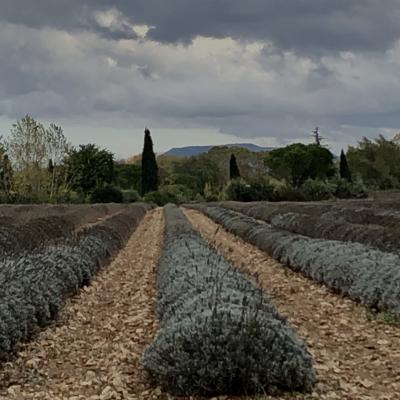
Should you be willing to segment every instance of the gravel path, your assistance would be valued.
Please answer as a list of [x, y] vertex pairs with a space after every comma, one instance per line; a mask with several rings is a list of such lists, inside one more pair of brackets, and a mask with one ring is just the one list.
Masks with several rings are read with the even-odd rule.
[[145, 345], [150, 342], [157, 329], [157, 323], [153, 310], [155, 295], [154, 284], [155, 280], [154, 273], [162, 242], [163, 219], [161, 208], [147, 214], [124, 248], [110, 265], [101, 272], [90, 287], [84, 288], [79, 295], [68, 301], [63, 310], [57, 323], [47, 328], [32, 343], [21, 345], [16, 358], [7, 363], [2, 363], [0, 370], [0, 399], [29, 399], [52, 400], [67, 399], [71, 400], [146, 399], [158, 398], [159, 392], [157, 388], [149, 388], [138, 365], [138, 361]]
[[290, 395], [279, 397], [283, 399], [328, 399], [353, 400], [364, 399], [379, 400], [400, 399], [400, 328], [389, 326], [371, 317], [365, 309], [349, 300], [333, 294], [329, 290], [286, 268], [255, 247], [228, 233], [205, 216], [193, 210], [184, 210], [187, 216], [196, 229], [224, 256], [235, 265], [259, 277], [259, 282], [271, 295], [280, 313], [287, 316], [299, 337], [304, 339], [314, 357], [320, 380], [317, 390], [311, 395]]

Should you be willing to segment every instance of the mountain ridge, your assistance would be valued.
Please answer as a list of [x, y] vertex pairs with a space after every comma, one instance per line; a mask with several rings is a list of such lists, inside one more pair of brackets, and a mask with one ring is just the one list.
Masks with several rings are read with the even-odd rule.
[[233, 147], [244, 148], [248, 150], [253, 152], [257, 152], [270, 151], [274, 149], [274, 147], [265, 147], [250, 143], [232, 143], [234, 144], [211, 145], [191, 146], [179, 147], [175, 147], [162, 154], [168, 156], [187, 157], [199, 155], [207, 152], [211, 149], [215, 147]]

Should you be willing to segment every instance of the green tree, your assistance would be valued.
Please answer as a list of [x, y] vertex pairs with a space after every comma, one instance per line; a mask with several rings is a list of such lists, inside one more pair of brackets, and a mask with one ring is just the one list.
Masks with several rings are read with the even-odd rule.
[[125, 190], [129, 190], [133, 189], [139, 192], [141, 191], [141, 166], [133, 164], [128, 164], [117, 162], [114, 166], [114, 184], [118, 187]]
[[231, 154], [230, 161], [230, 180], [240, 178], [241, 175], [239, 169], [236, 158], [234, 154]]
[[114, 165], [113, 154], [104, 149], [99, 149], [95, 144], [90, 144], [86, 145], [81, 145], [79, 149], [72, 149], [66, 161], [67, 175], [67, 181], [71, 189], [75, 190], [85, 196], [91, 193], [96, 189], [101, 188], [113, 181], [114, 173]]
[[153, 144], [150, 132], [150, 130], [146, 128], [145, 130], [144, 145], [142, 156], [142, 195], [153, 191], [157, 191], [158, 187], [158, 167], [155, 155], [153, 148]]
[[301, 143], [297, 143], [285, 147], [273, 150], [267, 155], [265, 162], [271, 173], [275, 176], [281, 179], [285, 179], [296, 188], [301, 186], [308, 179], [324, 179], [333, 176], [335, 172], [332, 153], [327, 149], [316, 144], [312, 144], [306, 145]]
[[348, 164], [346, 156], [342, 148], [340, 156], [340, 177], [350, 182], [352, 181], [352, 178], [350, 170]]
[[[53, 197], [65, 180], [64, 168], [62, 166], [65, 157], [70, 147], [61, 127], [51, 124], [48, 128], [28, 115], [15, 123], [6, 141], [6, 145], [15, 174], [15, 183], [16, 189], [20, 195], [36, 200], [43, 201]], [[54, 167], [51, 173], [47, 167], [47, 163], [51, 159]]]
[[177, 161], [173, 163], [171, 176], [169, 178], [172, 184], [184, 185], [194, 192], [196, 194], [205, 195], [205, 188], [212, 191], [223, 184], [220, 180], [219, 168], [217, 163], [205, 155], [198, 156], [194, 156]]
[[400, 145], [395, 141], [387, 139], [381, 135], [378, 138], [371, 140], [364, 137], [356, 147], [349, 147], [347, 154], [347, 158], [349, 167], [353, 174], [359, 176], [367, 187], [371, 189], [378, 189], [382, 190], [400, 188]]

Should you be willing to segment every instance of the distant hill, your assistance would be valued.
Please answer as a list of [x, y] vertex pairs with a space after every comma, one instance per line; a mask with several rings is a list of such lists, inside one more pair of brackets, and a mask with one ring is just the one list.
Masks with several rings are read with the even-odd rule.
[[199, 155], [207, 152], [211, 149], [215, 147], [226, 147], [231, 148], [233, 147], [246, 149], [253, 152], [261, 152], [270, 151], [275, 148], [269, 147], [262, 147], [254, 144], [248, 143], [240, 143], [236, 144], [226, 144], [219, 146], [208, 145], [204, 146], [192, 146], [176, 148], [171, 149], [162, 155], [180, 157], [187, 157]]

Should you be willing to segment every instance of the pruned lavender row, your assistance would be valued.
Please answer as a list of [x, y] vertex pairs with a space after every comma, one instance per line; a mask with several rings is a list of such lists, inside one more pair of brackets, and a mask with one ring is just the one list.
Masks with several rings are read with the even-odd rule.
[[[94, 223], [100, 218], [107, 218], [111, 215], [129, 210], [130, 205], [123, 205], [112, 204], [108, 205], [73, 205], [65, 206], [61, 205], [53, 206], [46, 205], [40, 206], [10, 206], [10, 216], [0, 221], [0, 256], [13, 255], [17, 253], [30, 252], [43, 246], [63, 240], [71, 236], [79, 229], [87, 223]], [[50, 215], [45, 216], [46, 209]]]
[[376, 225], [388, 228], [397, 228], [400, 222], [400, 211], [393, 208], [387, 208], [385, 203], [371, 203], [371, 201], [351, 202], [313, 202], [309, 203], [293, 202], [272, 203], [270, 202], [254, 202], [248, 203], [228, 201], [211, 203], [213, 206], [226, 208], [238, 212], [243, 213], [254, 218], [268, 222], [276, 215], [290, 213], [298, 213], [307, 215], [317, 218], [322, 218], [328, 220], [337, 220], [344, 223], [367, 226], [370, 225]]
[[236, 212], [220, 208], [198, 205], [192, 207], [202, 212], [231, 232], [259, 248], [293, 269], [303, 273], [318, 282], [324, 283], [330, 288], [342, 294], [349, 296], [367, 306], [382, 311], [389, 311], [400, 318], [400, 257], [396, 254], [379, 251], [363, 244], [328, 240], [314, 239], [275, 228], [270, 225], [259, 222], [252, 218]]
[[365, 225], [348, 223], [339, 219], [331, 219], [314, 217], [306, 214], [292, 213], [274, 215], [270, 222], [272, 226], [311, 237], [324, 239], [354, 242], [361, 243], [386, 252], [400, 252], [400, 246], [399, 239], [400, 233], [399, 227], [393, 228], [389, 228], [378, 225]]
[[400, 252], [399, 238], [400, 234], [399, 224], [376, 224], [380, 215], [384, 215], [384, 211], [380, 211], [363, 208], [359, 209], [341, 209], [337, 206], [296, 204], [292, 206], [284, 203], [282, 206], [268, 203], [255, 203], [251, 206], [244, 203], [222, 202], [221, 207], [239, 212], [251, 217], [265, 221], [275, 227], [311, 237], [331, 240], [348, 241], [360, 243], [388, 252]]
[[180, 210], [174, 206], [166, 206], [165, 211], [166, 226], [164, 247], [159, 264], [158, 281], [158, 311], [160, 322], [160, 329], [154, 340], [144, 353], [142, 363], [154, 380], [166, 390], [179, 395], [209, 395], [248, 392], [268, 391], [274, 388], [304, 391], [310, 390], [316, 380], [311, 357], [302, 342], [297, 339], [289, 326], [278, 314], [269, 297], [261, 291], [247, 275], [235, 269], [209, 247], [192, 228]]
[[115, 252], [120, 249], [146, 212], [147, 206], [132, 206], [126, 211], [111, 217], [102, 223], [95, 225], [82, 231], [75, 238], [70, 238], [63, 243], [48, 246], [28, 254], [5, 257], [0, 262], [0, 352], [10, 351], [20, 341], [28, 340], [42, 327], [57, 316], [64, 299], [68, 296], [76, 293], [80, 287], [89, 283], [91, 279]]
[[48, 216], [50, 217], [37, 218], [20, 225], [4, 224], [0, 224], [0, 255], [11, 255], [17, 252], [31, 251], [37, 247], [41, 246], [52, 240], [58, 239], [73, 234], [75, 226], [72, 222], [65, 218], [60, 216]]

